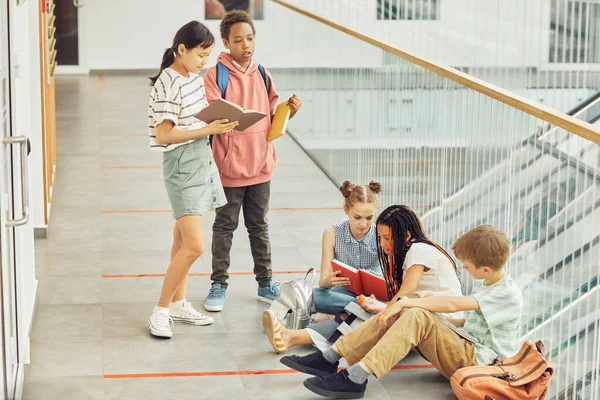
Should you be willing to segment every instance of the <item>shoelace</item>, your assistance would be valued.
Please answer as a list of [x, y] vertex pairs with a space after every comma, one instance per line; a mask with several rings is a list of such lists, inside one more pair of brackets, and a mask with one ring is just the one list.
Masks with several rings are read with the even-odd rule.
[[214, 285], [210, 289], [208, 297], [211, 298], [218, 298], [224, 295], [225, 293], [225, 289], [221, 287], [218, 287]]
[[183, 306], [183, 311], [191, 315], [196, 318], [202, 318], [206, 317], [205, 315], [199, 312], [193, 308], [191, 302], [188, 302], [186, 301]]
[[280, 283], [278, 282], [271, 282], [270, 287], [271, 291], [276, 294], [279, 295], [280, 293]]
[[169, 328], [170, 326], [174, 326], [174, 323], [172, 319], [169, 315], [162, 313], [158, 313], [156, 316], [156, 322], [158, 326], [156, 327], [162, 328], [166, 326], [166, 328]]
[[337, 374], [333, 374], [323, 377], [323, 378], [325, 382], [329, 382], [339, 380], [341, 379], [344, 380], [344, 374], [340, 373], [340, 374], [335, 373]]

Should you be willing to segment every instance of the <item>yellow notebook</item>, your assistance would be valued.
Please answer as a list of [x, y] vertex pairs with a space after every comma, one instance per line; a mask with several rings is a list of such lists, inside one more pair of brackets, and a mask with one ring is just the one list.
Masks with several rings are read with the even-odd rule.
[[278, 105], [275, 110], [275, 113], [273, 117], [272, 124], [269, 134], [268, 139], [269, 142], [274, 140], [284, 135], [286, 131], [286, 129], [290, 114], [290, 106], [285, 102]]

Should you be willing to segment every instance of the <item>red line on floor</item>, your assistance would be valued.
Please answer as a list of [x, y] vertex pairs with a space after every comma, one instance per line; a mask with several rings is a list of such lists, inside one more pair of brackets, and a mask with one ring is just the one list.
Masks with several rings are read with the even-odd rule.
[[98, 73], [98, 88], [99, 92], [103, 92], [104, 88], [103, 75], [102, 73]]
[[[275, 369], [273, 370], [253, 370], [231, 371], [220, 371], [198, 372], [179, 372], [157, 373], [135, 374], [104, 374], [104, 379], [124, 379], [147, 378], [182, 377], [192, 377], [215, 376], [227, 376], [250, 375], [267, 375], [290, 374], [295, 374], [299, 372], [289, 369]], [[414, 365], [405, 365], [395, 366], [392, 370], [428, 369], [435, 368], [430, 364], [416, 364]]]
[[[141, 274], [110, 274], [102, 275], [102, 278], [108, 279], [117, 278], [142, 278], [159, 277], [163, 277], [166, 275], [163, 273]], [[285, 271], [272, 271], [272, 274], [282, 275], [289, 274], [304, 274], [308, 271], [304, 270], [289, 270]], [[231, 275], [254, 275], [254, 272], [250, 271], [233, 271], [228, 273]], [[211, 276], [211, 273], [189, 273], [188, 276], [191, 277], [204, 277]]]

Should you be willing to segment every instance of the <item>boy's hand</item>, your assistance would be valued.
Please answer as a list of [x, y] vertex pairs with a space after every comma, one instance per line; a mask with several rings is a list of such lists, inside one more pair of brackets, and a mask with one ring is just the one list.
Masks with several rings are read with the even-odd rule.
[[293, 95], [287, 102], [290, 107], [290, 119], [294, 117], [298, 110], [301, 108], [302, 104], [301, 100], [294, 94]]
[[388, 307], [377, 315], [377, 321], [382, 328], [386, 329], [394, 323], [395, 323], [404, 307], [402, 306], [401, 302], [397, 302], [392, 305]]

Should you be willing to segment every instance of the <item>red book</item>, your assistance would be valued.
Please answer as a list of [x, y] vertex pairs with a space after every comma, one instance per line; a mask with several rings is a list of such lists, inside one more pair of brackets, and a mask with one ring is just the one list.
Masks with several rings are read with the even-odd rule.
[[381, 301], [388, 301], [387, 287], [384, 279], [372, 273], [362, 269], [357, 269], [335, 259], [331, 262], [333, 271], [342, 271], [337, 277], [344, 277], [350, 279], [350, 285], [345, 287], [347, 289], [358, 295], [361, 294], [371, 295], [372, 294]]

